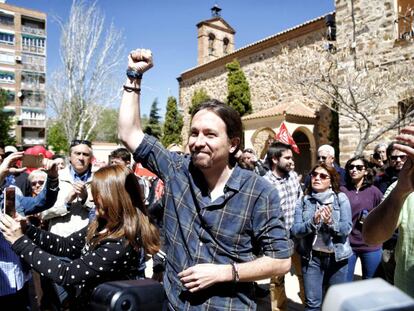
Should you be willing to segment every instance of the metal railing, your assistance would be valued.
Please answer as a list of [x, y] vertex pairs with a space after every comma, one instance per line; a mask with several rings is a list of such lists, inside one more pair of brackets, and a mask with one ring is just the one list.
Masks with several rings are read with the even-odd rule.
[[23, 51], [28, 52], [36, 53], [41, 54], [45, 54], [46, 49], [45, 48], [45, 47], [30, 46], [24, 45], [23, 44], [22, 49]]
[[44, 29], [30, 27], [28, 26], [22, 26], [22, 32], [30, 34], [38, 35], [43, 36], [45, 36], [46, 33]]
[[44, 108], [46, 107], [45, 103], [44, 98], [40, 100], [35, 98], [30, 98], [25, 97], [23, 100], [22, 106], [32, 108]]
[[28, 145], [43, 145], [45, 143], [45, 139], [43, 138], [35, 138], [27, 137], [23, 137], [23, 144]]
[[38, 91], [36, 90], [44, 91], [45, 89], [45, 84], [43, 83], [29, 83], [21, 82], [21, 88], [24, 89], [29, 90], [33, 90]]
[[41, 65], [32, 63], [23, 63], [23, 69], [32, 71], [41, 72], [45, 72], [45, 65]]
[[22, 122], [22, 126], [27, 127], [46, 127], [46, 120], [27, 119], [26, 119], [23, 119]]

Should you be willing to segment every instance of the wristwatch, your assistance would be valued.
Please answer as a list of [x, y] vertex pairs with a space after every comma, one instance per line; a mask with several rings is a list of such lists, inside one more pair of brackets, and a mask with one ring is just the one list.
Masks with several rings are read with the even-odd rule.
[[128, 78], [132, 80], [138, 80], [142, 79], [143, 74], [138, 72], [138, 71], [130, 69], [129, 68], [126, 72]]

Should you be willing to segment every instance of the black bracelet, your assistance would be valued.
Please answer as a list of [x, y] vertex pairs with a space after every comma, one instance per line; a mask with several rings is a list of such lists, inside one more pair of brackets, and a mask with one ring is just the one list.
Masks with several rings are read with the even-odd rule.
[[231, 280], [235, 283], [239, 282], [240, 280], [239, 274], [238, 272], [238, 268], [235, 262], [232, 262], [230, 263], [232, 267], [232, 274], [233, 280]]
[[128, 87], [130, 86], [123, 85], [123, 88], [125, 91], [130, 93], [131, 92], [137, 92], [135, 93], [140, 94], [141, 88], [137, 87]]
[[128, 78], [132, 80], [141, 80], [143, 76], [143, 74], [138, 72], [138, 71], [130, 69], [129, 68], [126, 72]]

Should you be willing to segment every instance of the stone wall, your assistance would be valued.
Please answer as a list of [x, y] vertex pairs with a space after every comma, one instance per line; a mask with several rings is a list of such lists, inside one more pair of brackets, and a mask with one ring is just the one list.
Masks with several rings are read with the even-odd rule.
[[[273, 45], [265, 42], [261, 43], [257, 43], [255, 50], [251, 52], [241, 49], [230, 55], [229, 62], [233, 59], [237, 58], [246, 77], [250, 88], [253, 113], [265, 109], [275, 106], [278, 102], [287, 96], [296, 96], [289, 91], [283, 88], [283, 81], [276, 81], [277, 73], [274, 72], [272, 64], [277, 62], [283, 48], [299, 48], [304, 45], [317, 44], [324, 45], [325, 28], [305, 34], [285, 42], [280, 42], [276, 39]], [[180, 89], [179, 102], [184, 111], [184, 122], [183, 137], [187, 137], [188, 129], [190, 122], [190, 117], [188, 114], [188, 108], [191, 103], [191, 99], [195, 91], [199, 89], [204, 88], [210, 97], [226, 102], [227, 93], [227, 71], [224, 64], [204, 71], [187, 79], [183, 79], [180, 83]], [[327, 143], [327, 136], [329, 131], [330, 113], [323, 113], [322, 123], [317, 127], [319, 132], [315, 133], [315, 138], [319, 144]], [[318, 105], [311, 105], [311, 108], [318, 109]], [[262, 44], [263, 48], [259, 48]]]
[[[402, 62], [413, 58], [414, 54], [414, 44], [412, 40], [402, 40], [398, 38], [397, 24], [394, 22], [397, 18], [397, 9], [398, 0], [386, 0], [382, 1], [372, 0], [336, 0], [337, 49], [348, 51], [350, 56], [346, 65], [353, 66], [352, 58], [355, 52], [357, 59], [366, 58], [368, 65], [384, 65]], [[358, 142], [358, 135], [357, 130], [353, 124], [346, 118], [340, 117], [340, 133], [339, 131], [342, 163], [352, 155]], [[384, 105], [381, 110], [376, 111], [376, 126], [381, 126], [384, 122], [393, 118], [398, 112], [397, 105], [399, 101], [405, 99], [392, 97], [384, 101]], [[395, 135], [397, 131], [391, 131], [377, 141], [385, 141], [389, 142]], [[371, 154], [375, 143], [372, 143], [366, 151], [366, 155]], [[353, 9], [355, 26], [352, 17], [352, 1], [353, 3]], [[407, 65], [413, 65], [412, 61]]]

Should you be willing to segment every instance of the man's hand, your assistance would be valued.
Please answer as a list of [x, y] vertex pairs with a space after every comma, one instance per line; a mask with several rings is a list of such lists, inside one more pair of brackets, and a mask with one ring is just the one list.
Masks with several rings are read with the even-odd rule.
[[232, 269], [231, 265], [203, 264], [199, 264], [186, 269], [178, 274], [183, 285], [191, 292], [195, 292], [209, 287], [216, 283], [223, 282], [231, 281], [233, 279], [232, 274]]
[[128, 69], [131, 69], [136, 71], [140, 73], [143, 73], [153, 67], [153, 62], [152, 53], [150, 50], [146, 49], [137, 49], [132, 51], [131, 51], [128, 57]]
[[54, 179], [54, 178], [58, 178], [58, 167], [57, 162], [56, 160], [44, 159], [46, 160], [44, 164], [45, 164], [45, 169], [43, 170], [47, 173], [48, 177]]
[[4, 159], [0, 166], [0, 176], [3, 178], [10, 173], [17, 173], [22, 172], [26, 170], [26, 167], [20, 168], [16, 168], [14, 167], [15, 163], [23, 157], [24, 152], [14, 152]]
[[86, 185], [85, 183], [81, 181], [77, 181], [72, 185], [73, 187], [69, 194], [68, 195], [65, 200], [66, 203], [70, 203], [74, 201], [76, 198], [80, 198], [82, 201], [82, 202], [86, 201], [88, 195]]
[[394, 148], [407, 154], [408, 157], [402, 169], [399, 174], [399, 180], [404, 182], [400, 182], [397, 184], [398, 190], [408, 194], [414, 191], [414, 123], [409, 126], [405, 127], [401, 130], [401, 134], [397, 135], [396, 138], [399, 141], [406, 143], [408, 145], [402, 145], [398, 143], [394, 144]]

